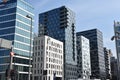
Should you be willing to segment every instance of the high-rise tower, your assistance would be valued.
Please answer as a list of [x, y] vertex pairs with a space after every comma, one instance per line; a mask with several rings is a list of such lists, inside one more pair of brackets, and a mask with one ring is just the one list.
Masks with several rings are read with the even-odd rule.
[[[31, 17], [32, 19], [34, 15], [33, 12], [33, 8], [30, 4], [23, 0], [6, 0], [4, 1], [0, 1], [0, 38], [2, 38], [7, 39], [13, 41], [13, 51], [15, 54], [15, 55], [13, 59], [13, 69], [16, 69], [19, 73], [19, 80], [26, 80], [28, 79], [29, 63], [29, 57], [31, 56], [30, 51], [30, 39], [31, 39], [33, 43], [33, 39], [31, 38], [30, 37], [30, 32], [32, 32], [31, 29], [31, 19], [27, 18], [26, 15], [32, 16]], [[11, 51], [11, 50], [0, 49], [0, 80], [5, 80], [5, 71], [8, 67], [10, 59], [9, 60], [9, 55]], [[33, 26], [32, 27], [33, 29]]]
[[43, 35], [47, 35], [63, 42], [64, 44], [64, 78], [65, 80], [72, 79], [76, 79], [77, 77], [77, 72], [76, 74], [77, 69], [76, 54], [76, 41], [75, 26], [75, 16], [74, 12], [64, 6], [58, 8], [42, 13], [39, 14], [39, 36]]

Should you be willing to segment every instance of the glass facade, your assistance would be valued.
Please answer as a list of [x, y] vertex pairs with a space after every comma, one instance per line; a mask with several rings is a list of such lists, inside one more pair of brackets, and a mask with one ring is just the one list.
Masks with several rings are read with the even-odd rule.
[[84, 31], [80, 32], [77, 32], [77, 36], [82, 36], [80, 35], [84, 36], [90, 40], [90, 49], [91, 63], [91, 78], [93, 79], [97, 79], [106, 80], [105, 67], [104, 53], [103, 50], [103, 39], [102, 32], [97, 29], [93, 29], [91, 30]]
[[[15, 54], [13, 62], [14, 64], [13, 63], [13, 68], [17, 70], [18, 72], [19, 70], [19, 76], [23, 76], [18, 79], [21, 80], [27, 80], [28, 78], [28, 74], [29, 66], [28, 68], [29, 64], [28, 64], [29, 62], [29, 56], [31, 56], [30, 53], [30, 38], [32, 41], [33, 43], [33, 36], [31, 39], [30, 37], [31, 30], [30, 32], [31, 24], [31, 19], [27, 18], [26, 15], [28, 15], [32, 17], [32, 18], [34, 17], [33, 10], [34, 10], [32, 6], [23, 0], [9, 0], [6, 2], [2, 2], [1, 0], [0, 5], [0, 38], [8, 39], [9, 40], [13, 41], [13, 51]], [[9, 54], [11, 51], [12, 50], [0, 49], [0, 80], [5, 80], [5, 71], [8, 67], [10, 59], [9, 56]], [[33, 27], [32, 25], [32, 29], [33, 31]], [[33, 24], [33, 21], [32, 22]], [[26, 65], [23, 65], [24, 64]]]
[[[39, 36], [43, 35], [47, 35], [63, 42], [64, 42], [64, 74], [65, 80], [71, 79], [75, 79], [76, 78], [75, 75], [76, 74], [74, 70], [76, 70], [76, 64], [77, 66], [76, 57], [76, 43], [75, 39], [76, 41], [75, 26], [75, 14], [69, 9], [64, 6], [62, 6], [62, 7], [51, 10], [43, 13], [39, 14]], [[69, 67], [70, 67], [70, 64], [73, 71], [70, 70], [72, 69], [66, 67], [68, 67], [68, 66], [67, 65], [69, 65]]]

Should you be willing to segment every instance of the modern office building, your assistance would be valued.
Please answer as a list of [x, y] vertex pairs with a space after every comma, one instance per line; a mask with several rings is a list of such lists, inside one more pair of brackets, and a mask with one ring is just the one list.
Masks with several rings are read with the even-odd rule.
[[117, 77], [118, 70], [117, 59], [114, 58], [116, 57], [111, 57], [111, 71], [112, 79], [110, 80], [117, 80], [118, 76]]
[[34, 44], [33, 52], [34, 50], [33, 55], [33, 80], [63, 80], [63, 42], [59, 41], [48, 36], [42, 36], [38, 37], [35, 37], [34, 39], [34, 43], [33, 46]]
[[111, 50], [106, 48], [107, 47], [104, 47], [104, 51], [105, 63], [106, 75], [106, 79], [111, 79], [111, 68], [110, 65], [111, 67], [110, 60], [112, 54]]
[[[32, 40], [31, 42], [33, 42], [33, 39], [31, 38], [30, 37], [31, 23], [31, 19], [27, 18], [26, 15], [28, 15], [32, 17], [33, 19], [34, 13], [33, 15], [33, 10], [34, 10], [32, 6], [24, 0], [1, 0], [0, 3], [0, 38], [1, 38], [13, 41], [13, 51], [15, 54], [12, 65], [13, 65], [13, 69], [16, 69], [18, 71], [19, 79], [17, 80], [28, 80], [29, 64], [29, 57], [31, 57], [30, 51], [30, 40]], [[5, 72], [8, 67], [9, 69], [9, 64], [10, 60], [9, 56], [11, 51], [12, 50], [0, 49], [0, 80], [6, 80], [5, 77]]]
[[106, 80], [105, 67], [104, 53], [103, 50], [103, 39], [102, 32], [97, 29], [90, 29], [92, 30], [80, 31], [82, 32], [77, 32], [77, 36], [82, 36], [80, 35], [84, 36], [89, 39], [90, 43], [90, 50], [91, 64], [91, 79], [97, 79]]
[[83, 36], [77, 36], [77, 59], [78, 73], [78, 78], [85, 79], [85, 80], [89, 80], [90, 79], [91, 71], [91, 67], [90, 54], [90, 48], [89, 39], [88, 39]]
[[113, 38], [115, 38], [116, 47], [117, 57], [118, 62], [117, 60], [118, 68], [118, 80], [120, 80], [120, 74], [119, 76], [120, 70], [120, 43], [119, 45], [120, 41], [120, 36], [119, 38], [120, 32], [120, 22], [115, 22], [114, 20], [114, 35], [117, 36]]
[[58, 40], [62, 41], [64, 44], [64, 78], [65, 80], [72, 79], [76, 79], [77, 77], [77, 60], [76, 55], [77, 57], [76, 52], [76, 41], [75, 26], [75, 15], [73, 11], [72, 11], [68, 8], [64, 6], [57, 8], [43, 13], [39, 14], [39, 36], [43, 35], [47, 35]]

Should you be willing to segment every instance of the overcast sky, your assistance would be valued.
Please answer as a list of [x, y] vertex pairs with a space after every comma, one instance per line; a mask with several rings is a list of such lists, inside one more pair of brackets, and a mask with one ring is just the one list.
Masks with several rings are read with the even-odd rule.
[[76, 13], [76, 30], [77, 32], [91, 29], [96, 28], [103, 32], [103, 34], [104, 46], [110, 49], [111, 49], [115, 56], [116, 54], [114, 41], [112, 41], [110, 40], [113, 35], [114, 31], [113, 33], [113, 22], [114, 20], [119, 21], [120, 21], [120, 0], [29, 0], [34, 7], [35, 9], [35, 32], [39, 31], [38, 30], [37, 27], [38, 29], [38, 14], [55, 8], [65, 5], [66, 6], [72, 10]]

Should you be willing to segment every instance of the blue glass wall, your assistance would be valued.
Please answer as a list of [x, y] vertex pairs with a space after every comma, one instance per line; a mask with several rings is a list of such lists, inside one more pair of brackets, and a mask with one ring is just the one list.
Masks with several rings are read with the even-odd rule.
[[[10, 0], [9, 2], [5, 3], [0, 3], [0, 5], [5, 5], [2, 7], [0, 7], [0, 12], [1, 10], [0, 17], [0, 38], [4, 38], [9, 40], [13, 40], [14, 45], [15, 43], [14, 47], [17, 48], [15, 47], [19, 48], [21, 46], [17, 47], [18, 44], [25, 47], [26, 48], [21, 47], [21, 49], [23, 48], [25, 50], [29, 50], [30, 40], [30, 28], [31, 20], [27, 18], [26, 19], [26, 15], [31, 15], [29, 16], [33, 17], [33, 8], [24, 1], [22, 0], [18, 0], [16, 3], [16, 0], [12, 1], [14, 0]], [[20, 42], [25, 43], [28, 45], [21, 44], [14, 41], [18, 41]], [[24, 55], [17, 52], [18, 53], [14, 52], [17, 54], [25, 56], [29, 56], [28, 55]]]
[[[14, 40], [15, 27], [15, 23], [16, 13], [15, 15], [17, 3], [12, 1], [10, 1], [6, 3], [1, 2], [0, 5], [1, 5], [0, 10], [0, 38], [2, 38], [10, 40]], [[9, 55], [10, 51], [9, 49], [9, 51], [7, 50], [0, 49], [0, 56]]]

